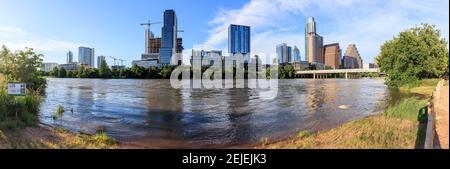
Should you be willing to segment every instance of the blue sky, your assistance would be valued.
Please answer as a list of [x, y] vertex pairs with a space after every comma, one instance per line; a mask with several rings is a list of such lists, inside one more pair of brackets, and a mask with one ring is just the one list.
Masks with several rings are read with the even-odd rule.
[[[13, 49], [22, 49], [27, 46], [32, 47], [45, 55], [44, 62], [65, 63], [65, 53], [71, 49], [77, 57], [77, 47], [82, 45], [96, 48], [96, 55], [109, 55], [127, 60], [128, 66], [131, 61], [139, 59], [144, 50], [144, 28], [138, 24], [149, 19], [162, 22], [164, 9], [174, 9], [178, 16], [179, 28], [186, 32], [178, 34], [183, 38], [185, 50], [185, 58], [189, 57], [190, 49], [221, 49], [226, 51], [227, 31], [226, 27], [231, 23], [248, 25], [252, 27], [252, 51], [256, 54], [263, 53], [267, 54], [274, 53], [276, 44], [285, 42], [290, 45], [299, 47], [304, 59], [304, 29], [306, 18], [312, 15], [316, 18], [318, 33], [323, 36], [325, 43], [339, 42], [343, 51], [351, 43], [356, 44], [365, 62], [373, 62], [373, 57], [378, 54], [380, 45], [405, 29], [424, 22], [436, 25], [442, 32], [442, 37], [448, 40], [449, 32], [449, 0], [375, 0], [371, 1], [363, 0], [211, 0], [134, 0], [128, 1], [113, 0], [0, 0], [0, 44], [4, 44]], [[161, 25], [156, 25], [151, 28], [156, 35], [160, 36]]]

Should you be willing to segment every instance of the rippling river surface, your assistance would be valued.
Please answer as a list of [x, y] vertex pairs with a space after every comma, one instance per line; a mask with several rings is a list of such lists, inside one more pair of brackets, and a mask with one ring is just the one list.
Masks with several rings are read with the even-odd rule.
[[[361, 118], [378, 113], [384, 110], [387, 100], [388, 91], [383, 80], [377, 79], [306, 79], [280, 80], [276, 97], [272, 99], [263, 98], [259, 89], [172, 89], [169, 80], [132, 80], [72, 79], [61, 79], [49, 78], [45, 99], [41, 106], [40, 118], [42, 123], [55, 127], [60, 127], [76, 132], [93, 133], [100, 128], [105, 129], [107, 134], [120, 141], [134, 143], [152, 147], [181, 148], [185, 147], [190, 148], [236, 146], [257, 143], [262, 139], [277, 140], [285, 138], [301, 130], [315, 131], [335, 127], [350, 120]], [[60, 104], [66, 110], [62, 117], [54, 119], [55, 110]]]

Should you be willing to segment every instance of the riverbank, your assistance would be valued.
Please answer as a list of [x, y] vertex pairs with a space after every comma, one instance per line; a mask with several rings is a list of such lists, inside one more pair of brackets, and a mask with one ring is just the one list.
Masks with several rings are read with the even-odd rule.
[[118, 143], [111, 138], [106, 135], [107, 134], [100, 133], [92, 135], [71, 133], [71, 132], [60, 129], [53, 128], [41, 125], [35, 126], [29, 126], [16, 129], [0, 129], [0, 149], [111, 149], [118, 148]]
[[404, 149], [423, 148], [426, 126], [426, 114], [425, 109], [428, 101], [438, 81], [437, 79], [431, 79], [422, 81], [420, 86], [413, 88], [402, 88], [398, 91], [401, 92], [406, 96], [402, 100], [393, 106], [389, 107], [384, 113], [372, 116], [359, 120], [352, 121], [344, 124], [339, 127], [325, 131], [320, 131], [316, 133], [310, 133], [307, 131], [299, 131], [297, 135], [285, 140], [273, 143], [262, 143], [254, 147], [260, 149], [270, 148], [271, 149], [288, 148], [325, 149], [335, 148], [342, 149], [370, 149], [374, 148], [379, 149]]

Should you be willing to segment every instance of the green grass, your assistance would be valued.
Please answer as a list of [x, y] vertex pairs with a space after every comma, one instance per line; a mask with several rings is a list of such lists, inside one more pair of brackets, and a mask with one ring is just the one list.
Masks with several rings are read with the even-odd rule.
[[310, 136], [311, 134], [309, 131], [305, 130], [298, 132], [297, 135], [299, 138], [302, 138]]
[[19, 128], [26, 125], [34, 125], [38, 120], [39, 107], [42, 100], [42, 97], [36, 93], [32, 92], [28, 92], [27, 96], [9, 96], [6, 90], [0, 90], [0, 129], [4, 128], [9, 129], [14, 129]]
[[65, 111], [63, 106], [59, 105], [58, 105], [52, 117], [54, 118], [52, 119], [57, 119], [62, 117]]
[[405, 119], [413, 121], [420, 121], [424, 122], [424, 117], [426, 120], [426, 111], [427, 101], [425, 100], [418, 100], [414, 98], [407, 98], [400, 102], [396, 105], [387, 109], [384, 115], [388, 117], [398, 118], [403, 119]]

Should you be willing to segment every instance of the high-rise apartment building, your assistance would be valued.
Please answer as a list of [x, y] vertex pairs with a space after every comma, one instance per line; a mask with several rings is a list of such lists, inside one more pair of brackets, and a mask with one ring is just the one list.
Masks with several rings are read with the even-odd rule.
[[324, 50], [325, 66], [328, 66], [334, 69], [338, 69], [340, 68], [341, 56], [341, 50], [339, 44], [340, 43], [332, 43], [334, 44], [330, 44], [324, 45]]
[[250, 42], [250, 28], [249, 26], [237, 25], [232, 24], [229, 26], [228, 35], [228, 43], [229, 53], [232, 54], [238, 54], [236, 53], [245, 54], [249, 54], [251, 49]]
[[316, 23], [314, 17], [310, 17], [307, 21], [305, 31], [305, 57], [308, 62], [313, 63], [324, 63], [323, 48], [323, 37], [316, 33]]
[[104, 56], [98, 56], [97, 59], [97, 68], [100, 68], [102, 63], [102, 61], [106, 61], [106, 57]]
[[277, 45], [277, 46], [276, 50], [278, 59], [278, 63], [281, 64], [291, 63], [292, 61], [292, 47], [286, 45], [288, 44], [284, 43], [283, 44]]
[[66, 58], [67, 65], [68, 64], [73, 63], [73, 52], [72, 51], [68, 51]]
[[95, 58], [95, 50], [94, 48], [84, 47], [79, 47], [78, 54], [79, 56], [78, 60], [81, 65], [88, 66], [91, 68], [95, 67], [94, 66]]

